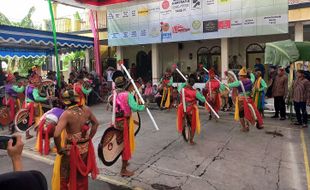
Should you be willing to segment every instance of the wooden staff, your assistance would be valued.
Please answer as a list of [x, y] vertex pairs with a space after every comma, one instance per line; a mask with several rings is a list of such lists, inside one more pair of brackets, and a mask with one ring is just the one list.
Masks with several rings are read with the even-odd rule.
[[[133, 85], [136, 92], [143, 105], [145, 104], [145, 102], [140, 93], [134, 81], [130, 75], [126, 67], [120, 62], [121, 63], [119, 63], [122, 68], [125, 72], [132, 85]], [[148, 108], [146, 106], [146, 110], [156, 130], [160, 130], [159, 129], [154, 119], [154, 118]]]

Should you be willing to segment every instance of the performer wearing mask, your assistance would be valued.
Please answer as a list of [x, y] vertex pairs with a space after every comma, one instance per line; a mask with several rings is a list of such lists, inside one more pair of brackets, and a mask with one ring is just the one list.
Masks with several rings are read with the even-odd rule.
[[21, 105], [19, 100], [17, 96], [18, 96], [18, 93], [23, 93], [25, 89], [24, 86], [18, 87], [20, 86], [15, 85], [16, 81], [16, 79], [14, 75], [10, 73], [7, 77], [7, 83], [5, 86], [5, 97], [3, 100], [3, 105], [8, 106], [10, 109], [10, 119], [13, 121], [15, 117], [16, 106], [19, 110], [21, 107]]
[[173, 81], [173, 77], [171, 75], [171, 71], [169, 70], [167, 70], [163, 77], [160, 81], [161, 87], [163, 91], [160, 107], [162, 109], [169, 109], [171, 104], [172, 87]]
[[84, 75], [80, 73], [77, 78], [77, 81], [74, 85], [74, 90], [79, 96], [79, 100], [78, 104], [81, 105], [86, 105], [86, 96], [89, 95], [92, 90], [91, 88], [89, 89], [84, 88], [83, 84], [84, 82]]
[[261, 115], [263, 116], [265, 100], [265, 90], [267, 89], [267, 85], [263, 78], [262, 79], [262, 75], [261, 71], [257, 70], [256, 73], [256, 78], [253, 89], [253, 97], [254, 103]]
[[[41, 76], [35, 73], [33, 73], [29, 80], [30, 84], [26, 87], [26, 99], [24, 103], [23, 108], [28, 109], [30, 113], [29, 118], [29, 126], [31, 126], [34, 122], [36, 126], [37, 126], [41, 117], [43, 114], [42, 106], [41, 103], [46, 101], [50, 98], [53, 98], [51, 97], [44, 97], [40, 96], [39, 91], [39, 90], [42, 85], [42, 81]], [[28, 139], [33, 137], [27, 131], [26, 136], [27, 140]]]
[[131, 177], [135, 173], [127, 170], [128, 162], [131, 158], [135, 146], [134, 139], [134, 122], [132, 116], [132, 112], [143, 111], [146, 107], [143, 105], [139, 105], [134, 98], [132, 94], [124, 89], [126, 82], [124, 75], [121, 71], [114, 71], [112, 78], [114, 82], [116, 87], [115, 92], [116, 90], [116, 98], [115, 113], [116, 117], [115, 120], [115, 125], [114, 127], [122, 131], [123, 131], [123, 136], [124, 148], [122, 154], [122, 166], [120, 174], [124, 177]]
[[[206, 99], [213, 108], [217, 114], [220, 109], [221, 105], [221, 98], [220, 89], [221, 85], [220, 82], [215, 79], [215, 73], [213, 69], [210, 69], [209, 72], [209, 77], [210, 77], [205, 87], [206, 89]], [[207, 105], [206, 107], [209, 112], [209, 120], [213, 119], [212, 118], [211, 111], [209, 107]]]
[[[239, 80], [235, 80], [234, 82], [228, 84], [229, 88], [238, 88], [238, 96], [236, 99], [236, 104], [235, 102], [236, 107], [235, 112], [235, 120], [240, 120], [242, 127], [241, 131], [245, 132], [249, 132], [249, 127], [248, 123], [246, 123], [245, 119], [251, 123], [255, 123], [257, 119], [257, 122], [256, 127], [259, 129], [263, 128], [263, 122], [262, 118], [252, 100], [250, 96], [251, 94], [252, 87], [255, 80], [255, 77], [253, 73], [250, 73], [250, 79], [248, 78], [248, 74], [246, 69], [244, 66], [239, 72]], [[252, 108], [249, 107], [251, 106]]]
[[55, 159], [52, 182], [52, 189], [54, 190], [58, 189], [65, 190], [69, 189], [72, 190], [88, 190], [88, 174], [91, 173], [93, 179], [95, 179], [98, 172], [92, 140], [97, 130], [98, 122], [96, 118], [88, 107], [79, 104], [79, 96], [71, 89], [64, 91], [63, 96], [64, 102], [68, 107], [62, 114], [55, 129], [54, 136], [54, 141], [57, 148], [57, 155]]
[[[186, 117], [188, 123], [190, 123], [191, 127], [190, 135], [189, 140], [191, 145], [193, 145], [196, 143], [192, 140], [194, 139], [195, 131], [198, 135], [200, 132], [200, 125], [199, 110], [197, 104], [197, 99], [201, 101], [202, 102], [206, 102], [206, 100], [204, 96], [199, 92], [195, 89], [193, 87], [195, 83], [195, 76], [191, 74], [186, 85], [186, 83], [181, 84], [178, 89], [179, 93], [181, 93], [181, 102], [178, 106], [177, 113], [177, 128], [179, 133], [182, 133], [183, 127], [184, 118]], [[185, 107], [183, 103], [183, 102], [185, 102]], [[185, 112], [184, 110], [184, 106], [186, 110]]]

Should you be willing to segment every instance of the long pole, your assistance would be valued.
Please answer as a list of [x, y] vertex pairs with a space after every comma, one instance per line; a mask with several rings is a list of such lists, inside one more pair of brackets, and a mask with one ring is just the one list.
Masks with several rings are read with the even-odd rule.
[[[125, 72], [130, 81], [134, 88], [140, 100], [141, 100], [142, 104], [145, 104], [145, 102], [140, 93], [134, 81], [130, 75], [126, 67], [121, 63], [120, 64], [122, 68]], [[156, 130], [159, 130], [158, 126], [154, 119], [154, 118], [151, 113], [149, 109], [147, 107], [146, 110]]]
[[[217, 118], [220, 118], [218, 114], [217, 114], [213, 108], [207, 101], [206, 99], [206, 102], [205, 102], [213, 113]], [[176, 70], [181, 76], [186, 82], [187, 80], [187, 79], [178, 68], [175, 68]]]
[[48, 0], [49, 9], [51, 18], [53, 34], [54, 46], [54, 50], [56, 61], [57, 78], [58, 86], [61, 87], [61, 83], [60, 79], [61, 81], [60, 71], [59, 60], [57, 44], [57, 37], [56, 33], [55, 20], [54, 18], [52, 5], [51, 0]]

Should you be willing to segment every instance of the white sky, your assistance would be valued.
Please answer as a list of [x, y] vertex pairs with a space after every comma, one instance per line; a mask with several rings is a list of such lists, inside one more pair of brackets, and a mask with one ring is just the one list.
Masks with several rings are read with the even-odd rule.
[[[22, 20], [26, 15], [29, 9], [33, 6], [35, 6], [35, 11], [32, 17], [32, 19], [35, 25], [40, 24], [43, 19], [50, 19], [50, 17], [48, 5], [48, 1], [46, 0], [0, 0], [0, 12], [2, 13], [11, 20], [16, 22]], [[67, 6], [62, 5], [58, 5], [57, 12], [57, 17], [62, 17], [66, 16], [73, 15], [76, 11], [83, 12], [83, 9], [79, 9]]]

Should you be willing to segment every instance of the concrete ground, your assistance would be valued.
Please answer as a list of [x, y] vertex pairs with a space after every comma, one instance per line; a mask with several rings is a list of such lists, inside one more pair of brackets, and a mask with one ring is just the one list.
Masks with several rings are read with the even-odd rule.
[[[282, 121], [265, 118], [265, 129], [261, 130], [252, 127], [248, 133], [240, 132], [239, 123], [233, 121], [233, 115], [228, 113], [220, 113], [221, 118], [217, 121], [208, 121], [207, 113], [202, 108], [200, 113], [201, 121], [201, 134], [196, 136], [195, 140], [197, 144], [193, 147], [184, 142], [183, 138], [176, 131], [176, 114], [174, 110], [168, 111], [151, 110], [161, 131], [155, 131], [149, 118], [145, 112], [141, 112], [142, 127], [136, 138], [136, 150], [130, 163], [129, 169], [134, 170], [136, 174], [130, 178], [121, 178], [119, 174], [121, 164], [120, 160], [110, 167], [104, 166], [97, 156], [97, 163], [100, 170], [99, 180], [114, 184], [127, 186], [132, 188], [137, 187], [144, 189], [171, 190], [209, 190], [217, 189], [221, 190], [276, 189], [294, 189], [298, 190], [309, 189], [310, 176], [309, 171], [308, 154], [309, 141], [308, 129], [300, 129], [291, 125], [289, 121]], [[26, 142], [24, 156], [36, 160], [35, 164], [26, 161], [27, 168], [41, 170], [49, 179], [51, 171], [54, 155], [42, 157], [33, 151], [34, 138]], [[93, 141], [96, 149], [104, 131], [109, 125], [111, 113], [107, 111], [105, 105], [99, 105], [91, 108], [99, 120], [101, 125]], [[93, 184], [89, 189], [107, 189], [102, 184]], [[0, 171], [3, 165], [7, 165], [8, 161], [3, 162], [0, 155]], [[40, 166], [40, 162], [44, 163], [50, 167]]]

